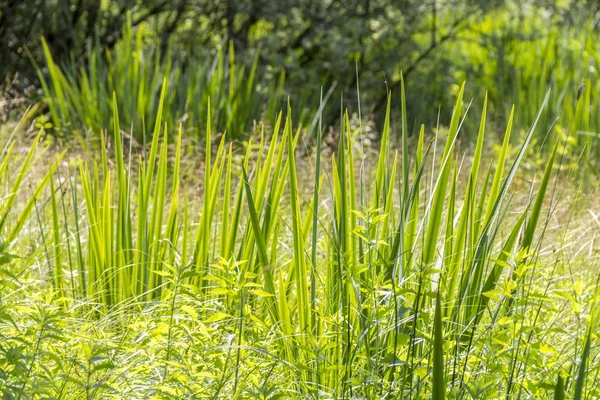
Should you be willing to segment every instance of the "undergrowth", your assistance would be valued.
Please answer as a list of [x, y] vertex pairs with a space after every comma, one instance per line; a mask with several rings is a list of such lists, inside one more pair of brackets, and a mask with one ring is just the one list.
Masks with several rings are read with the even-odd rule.
[[[316, 150], [304, 160], [298, 150], [303, 130], [294, 128], [290, 107], [277, 115], [270, 136], [263, 130], [258, 140], [247, 145], [243, 154], [224, 135], [213, 150], [213, 115], [207, 102], [203, 168], [195, 181], [181, 178], [183, 126], [172, 135], [173, 123], [166, 106], [170, 93], [163, 83], [147, 152], [137, 153], [122, 135], [120, 101], [113, 95], [111, 107], [112, 133], [101, 135], [101, 157], [90, 160], [56, 160], [36, 186], [25, 183], [25, 177], [39, 154], [37, 138], [24, 158], [15, 152], [12, 138], [1, 155], [0, 176], [6, 188], [0, 215], [3, 243], [0, 288], [0, 390], [5, 398], [409, 398], [413, 399], [594, 398], [599, 396], [595, 305], [598, 299], [597, 270], [573, 267], [596, 262], [594, 239], [570, 254], [552, 222], [572, 171], [561, 169], [564, 154], [555, 139], [542, 169], [525, 178], [518, 172], [550, 95], [545, 96], [528, 132], [515, 150], [511, 144], [513, 111], [508, 118], [502, 143], [495, 157], [484, 152], [488, 103], [483, 101], [472, 159], [464, 160], [456, 149], [464, 119], [472, 117], [461, 86], [446, 136], [429, 138], [423, 126], [413, 147], [409, 142], [405, 98], [402, 86], [398, 152], [392, 144], [391, 109], [389, 101], [376, 160], [369, 160], [344, 112], [336, 154], [322, 157], [322, 126], [316, 129]], [[554, 251], [548, 251], [543, 237], [551, 231]], [[569, 222], [558, 228], [568, 232]]]

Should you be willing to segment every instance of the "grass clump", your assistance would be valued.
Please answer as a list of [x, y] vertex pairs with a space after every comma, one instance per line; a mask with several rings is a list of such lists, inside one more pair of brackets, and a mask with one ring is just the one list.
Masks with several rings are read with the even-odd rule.
[[[119, 93], [120, 100], [117, 106], [122, 127], [131, 132], [138, 145], [142, 146], [151, 141], [151, 134], [155, 129], [154, 122], [160, 106], [158, 100], [164, 80], [168, 81], [171, 89], [162, 109], [162, 121], [170, 126], [183, 125], [187, 138], [200, 139], [200, 131], [205, 122], [210, 99], [212, 105], [211, 122], [225, 130], [231, 139], [244, 139], [252, 130], [254, 121], [261, 119], [263, 113], [269, 118], [273, 118], [282, 101], [284, 76], [267, 80], [258, 66], [259, 52], [248, 67], [236, 60], [233, 43], [218, 48], [214, 56], [194, 57], [182, 61], [177, 59], [168, 47], [164, 49], [152, 43], [152, 32], [142, 28], [132, 31], [131, 16], [124, 27], [121, 38], [112, 51], [105, 50], [100, 44], [91, 42], [85, 60], [74, 60], [64, 65], [56, 64], [46, 42], [42, 39], [46, 64], [38, 72], [53, 128], [57, 134], [68, 138], [89, 133], [96, 134], [102, 130], [112, 133], [113, 119], [112, 93]], [[270, 95], [265, 97], [267, 89]]]
[[148, 153], [136, 156], [121, 135], [118, 100], [112, 99], [112, 139], [101, 136], [103, 149], [112, 141], [113, 159], [104, 152], [99, 160], [79, 161], [65, 180], [52, 170], [47, 206], [38, 208], [38, 231], [20, 237], [18, 249], [35, 244], [33, 253], [8, 267], [19, 274], [2, 288], [2, 349], [3, 394], [17, 398], [49, 397], [126, 398], [530, 398], [593, 397], [597, 394], [595, 340], [597, 288], [580, 278], [572, 285], [556, 275], [565, 268], [565, 260], [544, 253], [543, 241], [561, 192], [556, 187], [562, 156], [554, 145], [543, 170], [532, 179], [529, 187], [515, 180], [549, 96], [545, 98], [516, 154], [510, 149], [513, 115], [508, 120], [502, 145], [495, 159], [485, 155], [487, 103], [483, 104], [472, 162], [459, 162], [457, 144], [470, 108], [463, 101], [464, 85], [460, 89], [446, 136], [428, 139], [422, 126], [415, 147], [409, 142], [403, 86], [399, 153], [394, 151], [389, 101], [376, 161], [367, 163], [362, 146], [354, 138], [348, 114], [343, 112], [337, 152], [328, 160], [321, 157], [322, 128], [317, 129], [315, 158], [301, 159], [298, 150], [303, 131], [294, 128], [290, 107], [278, 115], [270, 138], [264, 133], [241, 154], [223, 136], [213, 152], [213, 118], [209, 106], [204, 130], [206, 149], [200, 179], [193, 180], [181, 170], [182, 126], [172, 142], [166, 104], [169, 92], [163, 85]]

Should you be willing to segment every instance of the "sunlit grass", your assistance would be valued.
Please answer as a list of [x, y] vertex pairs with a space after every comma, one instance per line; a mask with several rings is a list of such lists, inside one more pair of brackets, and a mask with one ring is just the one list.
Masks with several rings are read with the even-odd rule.
[[57, 65], [44, 39], [43, 44], [45, 64], [37, 68], [45, 98], [44, 103], [48, 106], [51, 125], [56, 135], [65, 137], [70, 140], [85, 137], [88, 141], [104, 129], [112, 135], [113, 115], [112, 94], [119, 93], [118, 109], [122, 128], [127, 132], [131, 133], [138, 146], [144, 146], [152, 140], [151, 134], [155, 129], [154, 122], [160, 106], [158, 99], [164, 80], [168, 82], [171, 89], [164, 101], [161, 120], [171, 128], [182, 124], [187, 136], [199, 140], [201, 127], [205, 124], [210, 99], [212, 105], [211, 122], [225, 130], [231, 139], [245, 139], [252, 131], [254, 121], [262, 119], [263, 113], [268, 119], [273, 118], [284, 99], [282, 95], [284, 75], [267, 80], [258, 69], [258, 52], [249, 69], [236, 59], [233, 44], [217, 49], [215, 56], [195, 57], [184, 63], [172, 55], [169, 48], [163, 55], [160, 48], [148, 42], [146, 29], [137, 29], [134, 33], [130, 21], [125, 26], [120, 40], [111, 52], [92, 42], [84, 63], [75, 60], [65, 65]]
[[[278, 114], [272, 128], [241, 149], [218, 135], [207, 105], [202, 168], [194, 179], [181, 176], [183, 130], [165, 121], [168, 86], [163, 84], [146, 153], [137, 153], [122, 135], [118, 91], [112, 98], [112, 129], [100, 134], [102, 151], [97, 159], [69, 160], [65, 166], [48, 170], [22, 207], [12, 207], [13, 189], [2, 200], [9, 224], [2, 227], [8, 252], [19, 252], [20, 260], [7, 259], [4, 269], [12, 272], [2, 282], [0, 368], [3, 394], [17, 398], [293, 398], [592, 398], [597, 395], [596, 316], [597, 287], [593, 269], [584, 274], [572, 270], [559, 245], [556, 255], [543, 250], [544, 238], [563, 192], [556, 182], [569, 182], [560, 169], [563, 156], [555, 140], [543, 169], [528, 177], [531, 183], [514, 185], [544, 109], [550, 95], [544, 98], [528, 132], [515, 150], [511, 145], [513, 113], [507, 121], [504, 138], [496, 155], [485, 154], [487, 103], [467, 106], [462, 85], [445, 136], [430, 137], [422, 126], [416, 141], [409, 139], [404, 89], [401, 94], [399, 149], [394, 146], [391, 104], [387, 109], [378, 152], [369, 152], [356, 141], [348, 113], [343, 113], [336, 153], [322, 156], [322, 126], [316, 134], [317, 148], [303, 160], [298, 150], [304, 134], [293, 121], [290, 107]], [[456, 147], [467, 118], [476, 118], [479, 127], [471, 161], [464, 160]], [[37, 138], [17, 177], [29, 172]], [[8, 150], [1, 163], [2, 180], [12, 155]], [[17, 236], [26, 221], [34, 221], [31, 228]], [[365, 154], [378, 154], [374, 160], [362, 159]]]

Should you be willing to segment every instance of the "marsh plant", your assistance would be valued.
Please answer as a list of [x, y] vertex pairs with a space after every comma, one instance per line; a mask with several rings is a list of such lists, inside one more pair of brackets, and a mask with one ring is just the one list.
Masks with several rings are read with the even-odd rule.
[[[207, 101], [202, 168], [182, 169], [182, 123], [175, 127], [166, 106], [172, 93], [163, 83], [146, 152], [139, 153], [123, 135], [120, 116], [124, 105], [114, 94], [111, 103], [112, 132], [100, 132], [102, 153], [97, 159], [72, 160], [50, 168], [33, 192], [25, 189], [20, 207], [11, 207], [24, 178], [18, 178], [2, 200], [3, 277], [0, 283], [0, 390], [5, 398], [354, 398], [467, 399], [518, 398], [591, 399], [599, 396], [595, 306], [599, 295], [594, 273], [567, 275], [564, 258], [544, 252], [544, 239], [561, 196], [561, 143], [552, 142], [543, 167], [524, 180], [517, 175], [549, 97], [548, 93], [517, 148], [510, 145], [514, 110], [510, 113], [499, 149], [493, 157], [485, 150], [487, 101], [482, 102], [479, 118], [460, 90], [445, 135], [427, 136], [424, 126], [410, 139], [403, 84], [398, 134], [392, 135], [392, 108], [389, 100], [377, 153], [368, 153], [354, 132], [347, 112], [342, 112], [339, 138], [334, 154], [324, 152], [323, 130], [319, 122], [312, 151], [304, 151], [304, 131], [295, 126], [290, 108], [277, 114], [271, 128], [241, 148], [214, 131], [211, 101]], [[466, 158], [457, 149], [465, 119], [476, 117], [478, 126], [474, 151]], [[8, 144], [0, 168], [2, 180], [14, 157]], [[18, 176], [25, 176], [35, 154], [36, 138]]]

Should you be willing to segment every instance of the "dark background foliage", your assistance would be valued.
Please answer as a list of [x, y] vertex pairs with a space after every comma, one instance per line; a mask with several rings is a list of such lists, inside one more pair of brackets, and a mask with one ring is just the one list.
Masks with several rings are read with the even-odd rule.
[[[486, 15], [506, 4], [506, 0], [264, 0], [109, 0], [0, 0], [0, 75], [3, 79], [4, 97], [36, 96], [39, 85], [35, 64], [44, 64], [40, 37], [45, 37], [56, 63], [85, 63], [85, 54], [94, 43], [110, 50], [116, 44], [130, 12], [133, 28], [145, 23], [154, 31], [153, 45], [161, 46], [163, 57], [169, 47], [173, 56], [184, 63], [212, 53], [215, 47], [230, 41], [234, 44], [237, 59], [249, 64], [259, 51], [259, 66], [266, 76], [276, 77], [283, 70], [286, 75], [286, 90], [294, 99], [317, 105], [319, 88], [335, 88], [336, 99], [343, 92], [344, 101], [351, 109], [356, 107], [356, 70], [360, 71], [361, 100], [365, 111], [381, 111], [386, 101], [387, 88], [397, 93], [402, 70], [407, 83], [412, 115], [419, 120], [436, 120], [438, 104], [448, 104], [448, 87], [456, 82], [458, 70], [473, 78], [479, 71], [452, 51], [450, 45], [466, 39], [460, 37]], [[524, 10], [535, 8], [536, 12], [550, 15], [553, 24], [573, 24], [583, 13], [594, 19], [599, 7], [596, 1], [562, 2], [558, 0], [518, 2], [513, 4], [514, 20], [518, 21]], [[480, 35], [483, 47], [506, 47], [512, 34], [509, 27], [499, 36]], [[330, 106], [330, 122], [340, 114]]]

